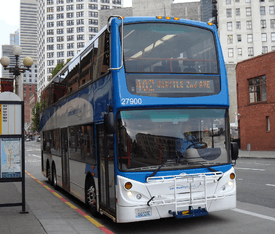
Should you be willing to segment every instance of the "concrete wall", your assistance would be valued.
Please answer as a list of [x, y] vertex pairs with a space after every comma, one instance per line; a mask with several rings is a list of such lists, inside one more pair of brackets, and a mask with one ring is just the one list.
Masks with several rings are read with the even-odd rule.
[[236, 69], [236, 64], [226, 64], [227, 76], [228, 80], [229, 94], [229, 103], [230, 101], [229, 115], [230, 123], [234, 123], [235, 121], [235, 113], [237, 113], [237, 101], [236, 84], [236, 74], [235, 67]]

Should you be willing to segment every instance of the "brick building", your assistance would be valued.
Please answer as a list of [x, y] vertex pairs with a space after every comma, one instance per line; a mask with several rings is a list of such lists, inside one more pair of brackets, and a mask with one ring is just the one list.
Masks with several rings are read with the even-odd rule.
[[275, 51], [268, 53], [239, 62], [236, 67], [237, 91], [238, 120], [240, 131], [240, 135], [241, 149], [262, 150], [275, 150], [275, 75]]

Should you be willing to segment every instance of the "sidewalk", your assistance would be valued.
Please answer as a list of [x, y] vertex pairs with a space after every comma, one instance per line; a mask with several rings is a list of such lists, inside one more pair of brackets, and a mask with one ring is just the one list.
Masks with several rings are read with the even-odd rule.
[[[81, 215], [60, 199], [55, 196], [40, 184], [30, 177], [26, 175], [26, 211], [29, 213], [21, 214], [22, 206], [0, 207], [0, 234], [80, 234], [96, 234], [113, 233], [111, 232], [106, 232], [99, 228], [103, 226], [98, 227]], [[0, 183], [0, 204], [17, 203], [22, 203], [21, 182], [8, 182], [6, 183]]]
[[[30, 208], [26, 202], [26, 211], [29, 213], [23, 214], [19, 214], [22, 210], [22, 206], [4, 207], [0, 207], [0, 233], [11, 234], [44, 234], [46, 233], [43, 228], [39, 221], [35, 216]], [[17, 203], [22, 203], [22, 197], [21, 192], [18, 191], [17, 186], [14, 182], [0, 183], [0, 204]], [[17, 183], [21, 185], [21, 182], [15, 182]]]
[[253, 151], [239, 150], [239, 158], [254, 158], [271, 159], [275, 159], [275, 151]]

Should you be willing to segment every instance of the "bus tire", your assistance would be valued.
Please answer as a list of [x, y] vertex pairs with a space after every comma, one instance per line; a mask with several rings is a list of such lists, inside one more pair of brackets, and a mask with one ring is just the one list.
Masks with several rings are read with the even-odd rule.
[[48, 180], [48, 181], [52, 186], [52, 181], [51, 170], [49, 162], [47, 160], [46, 173]]
[[89, 205], [91, 213], [94, 217], [99, 217], [100, 215], [98, 211], [97, 210], [97, 206], [96, 189], [95, 184], [93, 178], [89, 177], [87, 180], [85, 188], [86, 203]]
[[58, 189], [57, 180], [56, 171], [55, 166], [53, 163], [52, 172], [52, 185], [56, 191]]

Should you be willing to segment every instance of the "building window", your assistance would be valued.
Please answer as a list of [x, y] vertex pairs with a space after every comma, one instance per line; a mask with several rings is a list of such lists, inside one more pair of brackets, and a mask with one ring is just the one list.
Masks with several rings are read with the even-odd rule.
[[67, 20], [67, 26], [71, 26], [74, 25], [74, 20]]
[[261, 20], [261, 26], [262, 28], [266, 28], [266, 20]]
[[64, 21], [57, 21], [57, 27], [61, 27], [64, 26]]
[[236, 29], [241, 29], [241, 21], [236, 21]]
[[270, 22], [270, 28], [275, 28], [275, 19], [271, 19]]
[[57, 14], [56, 17], [58, 19], [64, 19], [64, 14], [63, 13], [61, 14]]
[[251, 7], [246, 7], [246, 16], [251, 16]]
[[266, 79], [265, 75], [262, 76], [254, 78], [248, 80], [249, 82], [249, 103], [254, 103], [268, 100], [266, 98]]
[[83, 34], [79, 35], [77, 35], [77, 40], [84, 40], [85, 39]]
[[263, 33], [261, 34], [262, 42], [266, 42], [267, 40], [267, 34], [265, 33]]
[[77, 27], [77, 33], [84, 32], [84, 27]]
[[242, 48], [238, 48], [238, 55], [241, 56], [242, 54]]
[[270, 15], [274, 15], [274, 6], [269, 6], [269, 13]]
[[67, 11], [74, 10], [74, 5], [67, 5], [66, 7]]
[[237, 36], [237, 41], [239, 42], [243, 41], [241, 39], [241, 35], [239, 33]]
[[64, 37], [62, 36], [58, 36], [57, 38], [57, 42], [61, 42], [64, 41]]
[[232, 22], [227, 22], [227, 29], [228, 31], [232, 31]]
[[98, 12], [89, 12], [89, 17], [99, 18], [98, 17]]
[[84, 9], [84, 4], [77, 4], [76, 7], [77, 10]]
[[84, 19], [78, 19], [77, 21], [76, 19], [76, 24], [79, 25], [83, 25], [84, 23]]
[[247, 37], [247, 41], [248, 43], [252, 43], [253, 41], [253, 35], [252, 34], [248, 34]]
[[246, 21], [247, 29], [252, 29], [252, 21]]
[[77, 12], [76, 15], [77, 18], [82, 17], [84, 17], [84, 12], [82, 10], [81, 12]]
[[226, 0], [226, 4], [231, 4], [231, 0]]
[[228, 35], [227, 38], [227, 42], [228, 44], [232, 44], [233, 42], [233, 35]]
[[262, 49], [262, 53], [267, 53], [268, 51], [268, 47], [267, 46], [263, 46]]
[[67, 51], [67, 57], [73, 57], [74, 55], [74, 51]]
[[248, 47], [248, 56], [253, 56], [254, 55], [253, 48], [254, 47]]
[[67, 13], [67, 18], [73, 18], [74, 17], [74, 13], [72, 11], [71, 13]]
[[230, 58], [234, 56], [233, 49], [234, 48], [229, 48], [228, 51], [228, 57], [230, 57]]
[[67, 28], [67, 33], [73, 33], [74, 32], [74, 28]]
[[271, 33], [271, 41], [275, 41], [275, 33], [273, 33], [275, 32]]
[[71, 36], [67, 36], [67, 41], [73, 41], [74, 40], [74, 36], [73, 35]]
[[270, 117], [268, 116], [266, 116], [266, 131], [269, 132], [270, 132]]
[[265, 15], [266, 14], [265, 10], [265, 6], [260, 6], [260, 13], [261, 15]]
[[240, 8], [236, 8], [236, 16], [240, 16], [241, 15], [240, 12]]
[[231, 18], [232, 16], [232, 9], [226, 9], [226, 14], [228, 18]]
[[64, 32], [64, 30], [62, 29], [57, 29], [57, 34], [63, 34]]

